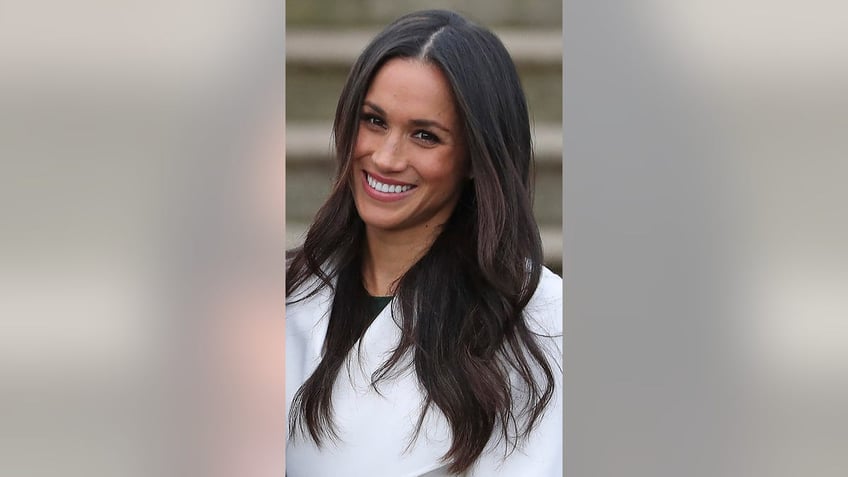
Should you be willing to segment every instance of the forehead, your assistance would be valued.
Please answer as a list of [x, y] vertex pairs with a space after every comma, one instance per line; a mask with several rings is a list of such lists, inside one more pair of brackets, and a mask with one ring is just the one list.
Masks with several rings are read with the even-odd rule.
[[375, 75], [366, 94], [366, 101], [374, 103], [387, 112], [411, 117], [416, 115], [423, 119], [431, 119], [456, 120], [456, 111], [452, 91], [446, 77], [439, 67], [433, 64], [415, 59], [401, 58], [394, 58], [385, 63]]

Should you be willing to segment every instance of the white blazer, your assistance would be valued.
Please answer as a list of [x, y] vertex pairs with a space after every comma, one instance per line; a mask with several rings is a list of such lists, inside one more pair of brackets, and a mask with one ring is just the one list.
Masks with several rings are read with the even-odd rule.
[[[286, 453], [287, 477], [448, 477], [445, 463], [439, 460], [450, 447], [451, 434], [446, 420], [436, 407], [428, 411], [420, 434], [411, 448], [407, 449], [419, 415], [423, 398], [413, 370], [379, 385], [379, 394], [370, 387], [370, 375], [386, 358], [398, 341], [399, 330], [387, 306], [376, 318], [362, 338], [362, 355], [358, 358], [355, 349], [348, 365], [340, 371], [333, 392], [334, 421], [341, 437], [337, 442], [325, 441], [320, 449], [309, 438], [288, 439]], [[538, 338], [552, 357], [551, 363], [555, 378], [555, 391], [549, 407], [526, 443], [504, 459], [505, 445], [495, 446], [492, 440], [484, 453], [464, 476], [472, 477], [562, 477], [563, 436], [562, 313], [562, 279], [544, 267], [539, 285], [525, 311], [530, 330], [556, 338]], [[311, 298], [288, 306], [286, 310], [286, 417], [288, 421], [293, 396], [319, 363], [332, 300], [331, 291], [325, 288]]]

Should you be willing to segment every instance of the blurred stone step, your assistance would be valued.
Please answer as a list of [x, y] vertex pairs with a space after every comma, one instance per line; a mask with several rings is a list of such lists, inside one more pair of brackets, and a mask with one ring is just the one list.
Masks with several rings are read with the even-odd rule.
[[344, 27], [352, 25], [371, 25], [376, 28], [384, 26], [401, 15], [411, 11], [435, 8], [451, 8], [463, 13], [471, 20], [493, 28], [500, 26], [558, 28], [562, 23], [563, 6], [561, 0], [463, 0], [459, 2], [434, 2], [430, 0], [314, 0], [310, 1], [288, 2], [286, 6], [286, 18], [287, 28], [305, 25], [331, 27]]
[[[303, 162], [330, 162], [332, 157], [332, 147], [331, 138], [332, 124], [328, 122], [289, 121], [286, 126], [286, 162], [293, 165]], [[533, 140], [537, 166], [541, 168], [550, 165], [561, 165], [562, 159], [562, 124], [538, 123], [533, 127]]]
[[[545, 263], [551, 268], [558, 272], [562, 270], [562, 230], [560, 226], [552, 226], [540, 225], [540, 232], [543, 245], [544, 259]], [[302, 243], [304, 237], [308, 226], [306, 222], [286, 221], [286, 242], [285, 247], [288, 249], [298, 246]]]
[[[371, 39], [378, 33], [378, 29], [332, 31], [334, 30], [324, 30], [287, 29], [285, 39], [286, 61], [287, 65], [342, 66], [349, 68]], [[560, 30], [501, 29], [495, 31], [519, 68], [534, 65], [562, 65], [562, 34]]]
[[[352, 63], [376, 31], [334, 31], [297, 30], [286, 32], [286, 65], [287, 117], [302, 120], [325, 120], [332, 118], [340, 92]], [[562, 122], [562, 47], [560, 31], [508, 30], [501, 35], [515, 59], [527, 98], [532, 119], [541, 122]]]
[[[318, 208], [326, 199], [330, 191], [333, 171], [331, 167], [292, 167], [287, 164], [286, 175], [286, 220], [293, 221], [309, 222], [314, 216]], [[538, 223], [545, 225], [562, 226], [562, 177], [561, 168], [554, 171], [537, 171], [534, 192], [534, 214]]]
[[[309, 222], [329, 193], [331, 185], [334, 166], [330, 136], [331, 125], [327, 123], [291, 122], [286, 127], [286, 164], [287, 182], [286, 187], [286, 220]], [[534, 212], [539, 223], [555, 226], [560, 226], [562, 222], [562, 135], [561, 126], [557, 124], [537, 124], [534, 131], [537, 160], [534, 195]]]
[[[291, 119], [304, 120], [327, 120], [333, 117], [348, 71], [348, 66], [341, 67], [302, 65], [286, 65], [286, 116]], [[519, 73], [528, 104], [531, 119], [537, 122], [562, 122], [562, 70], [558, 64], [543, 68], [520, 68]]]

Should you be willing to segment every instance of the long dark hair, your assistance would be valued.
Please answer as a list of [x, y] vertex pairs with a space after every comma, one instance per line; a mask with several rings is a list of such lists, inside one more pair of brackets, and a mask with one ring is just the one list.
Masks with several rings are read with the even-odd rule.
[[397, 283], [394, 316], [400, 316], [401, 338], [391, 357], [372, 375], [372, 387], [400, 372], [402, 358], [411, 352], [411, 364], [423, 389], [423, 407], [414, 436], [418, 436], [426, 413], [434, 406], [446, 417], [452, 432], [452, 445], [444, 457], [451, 472], [463, 472], [473, 464], [493, 436], [503, 439], [511, 450], [532, 431], [553, 395], [554, 374], [543, 350], [521, 313], [537, 288], [542, 268], [541, 240], [532, 212], [532, 145], [527, 105], [515, 66], [501, 41], [489, 31], [452, 12], [436, 10], [412, 13], [401, 17], [376, 36], [352, 66], [338, 103], [333, 129], [337, 159], [336, 179], [329, 198], [318, 212], [302, 246], [290, 252], [285, 285], [288, 304], [310, 297], [326, 286], [335, 291], [321, 362], [295, 395], [289, 424], [290, 436], [307, 435], [319, 446], [325, 439], [337, 437], [332, 418], [332, 386], [351, 351], [374, 319], [368, 312], [367, 295], [362, 279], [362, 263], [365, 244], [364, 225], [356, 210], [352, 193], [351, 160], [365, 94], [376, 72], [391, 58], [416, 58], [439, 67], [450, 84], [464, 132], [473, 178], [465, 183], [455, 210], [426, 254], [405, 273]]

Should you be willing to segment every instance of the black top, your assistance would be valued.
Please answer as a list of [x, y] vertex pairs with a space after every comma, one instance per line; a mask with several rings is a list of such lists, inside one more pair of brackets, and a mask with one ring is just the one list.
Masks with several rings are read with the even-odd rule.
[[372, 318], [376, 318], [376, 317], [392, 300], [394, 296], [369, 296], [369, 302], [371, 313]]

